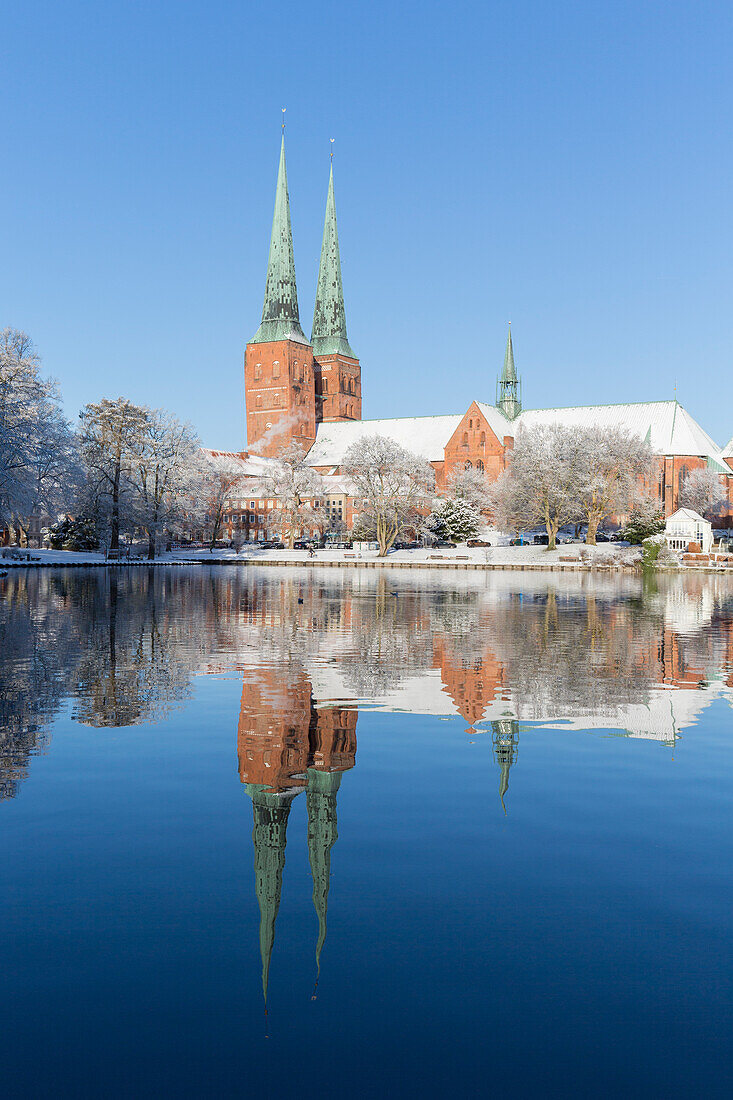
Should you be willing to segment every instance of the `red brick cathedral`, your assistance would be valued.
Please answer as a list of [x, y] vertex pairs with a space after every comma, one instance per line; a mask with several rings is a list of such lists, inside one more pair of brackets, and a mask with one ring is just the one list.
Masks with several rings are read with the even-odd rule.
[[[733, 504], [733, 440], [722, 450], [676, 400], [533, 410], [523, 408], [520, 380], [516, 370], [510, 331], [494, 402], [474, 401], [464, 413], [362, 421], [361, 366], [348, 341], [334, 194], [333, 166], [329, 182], [312, 333], [309, 341], [300, 325], [283, 135], [278, 172], [275, 203], [261, 323], [245, 352], [247, 451], [238, 456], [252, 488], [240, 494], [255, 500], [233, 502], [235, 527], [246, 528], [249, 537], [263, 537], [271, 528], [258, 513], [273, 508], [254, 489], [261, 466], [295, 440], [307, 451], [309, 465], [327, 477], [334, 500], [343, 501], [343, 516], [349, 527], [359, 511], [348, 497], [348, 487], [339, 477], [345, 453], [354, 442], [367, 435], [382, 434], [433, 464], [438, 492], [445, 488], [447, 477], [457, 469], [473, 467], [493, 481], [506, 466], [518, 431], [524, 426], [554, 423], [580, 427], [622, 426], [650, 442], [657, 455], [659, 505], [668, 516], [678, 507], [680, 490], [692, 469], [706, 467], [717, 471]], [[237, 508], [247, 511], [237, 518]], [[253, 463], [248, 456], [262, 456]]]
[[307, 339], [300, 326], [283, 134], [278, 173], [274, 213], [261, 324], [245, 352], [245, 383], [248, 448], [264, 456], [272, 456], [289, 440], [296, 440], [309, 450], [315, 442], [318, 423], [361, 419], [361, 376], [359, 360], [351, 349], [347, 336], [333, 182], [333, 167], [330, 176], [311, 341]]

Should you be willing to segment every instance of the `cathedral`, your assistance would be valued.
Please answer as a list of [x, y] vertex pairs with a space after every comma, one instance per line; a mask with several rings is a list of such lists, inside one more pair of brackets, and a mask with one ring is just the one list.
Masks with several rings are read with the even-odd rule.
[[517, 433], [524, 427], [555, 423], [573, 427], [623, 427], [649, 442], [657, 456], [657, 489], [661, 510], [668, 516], [677, 509], [684, 480], [694, 469], [707, 468], [718, 472], [733, 506], [733, 440], [722, 450], [676, 400], [525, 410], [510, 329], [493, 402], [476, 399], [464, 413], [363, 420], [361, 364], [348, 340], [334, 191], [333, 164], [330, 173], [311, 339], [301, 328], [296, 281], [285, 153], [284, 133], [281, 146], [261, 324], [246, 347], [244, 364], [247, 450], [239, 453], [207, 452], [212, 456], [239, 460], [247, 490], [230, 502], [226, 528], [230, 536], [241, 530], [248, 538], [263, 539], [277, 532], [272, 513], [277, 502], [265, 500], [255, 487], [264, 465], [293, 441], [306, 451], [308, 464], [325, 477], [329, 504], [349, 528], [358, 516], [358, 503], [350, 499], [348, 485], [340, 476], [345, 455], [351, 445], [367, 435], [384, 435], [433, 465], [438, 493], [445, 489], [447, 479], [457, 470], [473, 467], [493, 482], [508, 463]]

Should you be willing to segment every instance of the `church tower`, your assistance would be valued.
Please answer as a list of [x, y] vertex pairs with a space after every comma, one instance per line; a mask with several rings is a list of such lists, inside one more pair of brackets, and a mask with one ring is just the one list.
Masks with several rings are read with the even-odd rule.
[[245, 351], [245, 391], [247, 430], [247, 448], [265, 456], [272, 456], [291, 440], [299, 442], [307, 450], [313, 445], [316, 433], [316, 407], [313, 350], [301, 328], [299, 318], [283, 132], [276, 189], [276, 195], [261, 324]]
[[361, 420], [361, 378], [359, 361], [350, 346], [347, 335], [333, 180], [333, 163], [331, 163], [312, 335], [316, 385], [317, 420], [328, 421]]
[[501, 376], [497, 383], [496, 406], [510, 419], [515, 419], [522, 410], [521, 397], [521, 386], [515, 369], [511, 331], [511, 327], [509, 327], [504, 363]]

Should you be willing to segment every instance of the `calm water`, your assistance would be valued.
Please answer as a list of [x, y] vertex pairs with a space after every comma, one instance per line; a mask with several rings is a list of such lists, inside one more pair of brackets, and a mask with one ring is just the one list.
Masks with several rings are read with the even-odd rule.
[[1, 1062], [4, 1096], [312, 1096], [433, 1095], [706, 1097], [731, 1095], [733, 1004], [733, 583], [717, 578], [673, 579], [646, 587], [634, 578], [331, 571], [184, 568], [172, 570], [46, 571], [0, 580], [0, 821], [3, 857]]

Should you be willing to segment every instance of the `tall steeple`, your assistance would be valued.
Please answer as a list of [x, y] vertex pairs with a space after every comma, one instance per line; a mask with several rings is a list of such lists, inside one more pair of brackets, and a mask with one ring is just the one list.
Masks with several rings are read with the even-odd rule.
[[509, 419], [513, 419], [522, 411], [521, 398], [521, 386], [515, 369], [511, 330], [511, 326], [509, 326], [508, 336], [502, 373], [497, 383], [497, 390], [496, 405]]
[[300, 324], [299, 317], [291, 224], [283, 132], [277, 181], [275, 203], [271, 236], [262, 320], [251, 343], [264, 343], [288, 339], [303, 344], [309, 344]]
[[339, 354], [355, 359], [356, 357], [349, 344], [347, 334], [333, 181], [333, 161], [331, 167], [328, 190], [312, 334], [312, 343], [315, 356]]
[[500, 767], [501, 774], [499, 791], [501, 804], [505, 814], [507, 813], [504, 800], [509, 784], [509, 774], [511, 766], [516, 762], [518, 753], [519, 725], [515, 719], [500, 719], [491, 723], [493, 732], [494, 756]]

